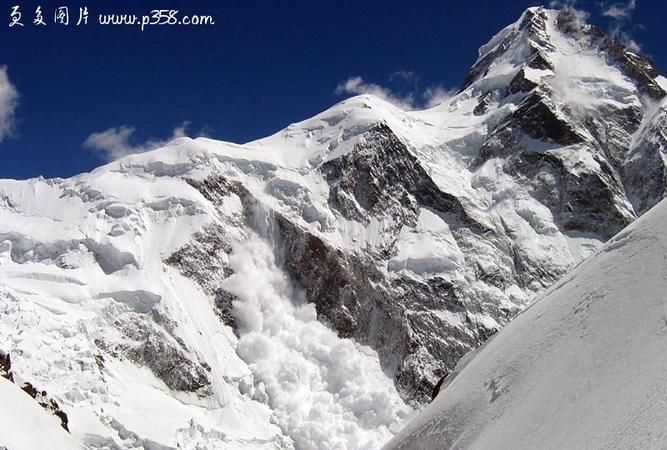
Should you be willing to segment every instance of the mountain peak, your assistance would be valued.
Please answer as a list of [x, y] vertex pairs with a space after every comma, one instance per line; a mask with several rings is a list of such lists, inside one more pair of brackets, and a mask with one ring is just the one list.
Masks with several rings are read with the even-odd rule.
[[533, 7], [526, 10], [517, 21], [506, 27], [494, 36], [478, 50], [478, 58], [469, 72], [463, 84], [462, 90], [464, 90], [476, 81], [488, 74], [490, 68], [500, 59], [510, 59], [514, 64], [527, 63], [542, 68], [549, 65], [544, 55], [549, 51], [554, 50], [547, 27], [547, 22], [555, 17], [557, 12], [553, 10], [547, 10], [541, 7]]
[[[377, 448], [397, 431], [414, 405], [423, 405], [463, 355], [481, 345], [543, 291], [638, 216], [667, 196], [667, 101], [657, 102], [667, 85], [651, 63], [580, 20], [572, 11], [530, 8], [483, 46], [463, 90], [438, 106], [422, 111], [406, 110], [374, 95], [358, 95], [263, 139], [241, 144], [184, 137], [151, 152], [129, 156], [89, 173], [68, 179], [0, 180], [0, 349], [7, 352], [0, 376], [30, 382], [42, 399], [57, 399], [58, 410], [68, 414], [73, 438], [89, 447], [212, 449], [216, 448], [347, 449]], [[501, 379], [479, 391], [504, 396]], [[145, 421], [156, 414], [166, 420]]]
[[484, 91], [503, 90], [512, 95], [520, 91], [526, 92], [537, 86], [542, 78], [560, 74], [566, 76], [569, 69], [582, 62], [582, 55], [588, 60], [577, 72], [589, 71], [593, 77], [598, 69], [620, 71], [620, 75], [633, 83], [640, 94], [659, 99], [665, 96], [665, 91], [658, 79], [660, 73], [651, 61], [611, 38], [598, 28], [585, 22], [584, 18], [571, 8], [557, 10], [540, 7], [531, 7], [524, 11], [517, 21], [504, 28], [479, 49], [478, 57], [465, 79], [461, 91], [465, 90], [472, 86]]

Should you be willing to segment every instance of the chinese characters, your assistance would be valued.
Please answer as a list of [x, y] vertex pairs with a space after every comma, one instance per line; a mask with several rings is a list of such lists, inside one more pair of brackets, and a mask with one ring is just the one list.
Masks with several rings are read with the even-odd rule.
[[[215, 20], [213, 16], [204, 14], [184, 14], [178, 9], [153, 9], [148, 14], [112, 13], [103, 12], [96, 14], [96, 20], [91, 20], [95, 25], [116, 27], [121, 26], [134, 27], [142, 31], [148, 28], [166, 26], [183, 26], [187, 27], [202, 26], [215, 26]], [[56, 26], [61, 27], [80, 27], [89, 25], [89, 11], [87, 6], [72, 8], [68, 6], [58, 6], [52, 9], [37, 5], [32, 16], [32, 25], [36, 27]], [[22, 7], [18, 4], [10, 7], [8, 24], [10, 28], [24, 28], [24, 23]], [[29, 18], [26, 23], [31, 24]]]
[[[70, 26], [70, 11], [68, 6], [60, 6], [53, 9], [53, 23], [57, 25], [66, 26]], [[24, 24], [22, 20], [23, 16], [20, 5], [11, 6], [9, 27], [24, 27]], [[46, 26], [47, 22], [45, 18], [44, 11], [41, 6], [37, 6], [34, 12], [32, 23], [35, 26]], [[89, 15], [88, 8], [85, 6], [79, 8], [78, 13], [75, 12], [76, 21], [75, 26], [87, 25]]]

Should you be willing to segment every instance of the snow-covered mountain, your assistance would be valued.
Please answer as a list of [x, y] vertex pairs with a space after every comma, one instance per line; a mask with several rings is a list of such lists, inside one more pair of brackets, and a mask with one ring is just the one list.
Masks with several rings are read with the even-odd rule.
[[667, 390], [667, 354], [664, 349], [667, 339], [667, 231], [667, 202], [663, 201], [608, 242], [598, 254], [583, 263], [557, 283], [477, 352], [461, 360], [455, 374], [449, 377], [437, 398], [384, 449], [537, 449], [632, 449], [653, 450], [664, 449], [667, 441]]
[[648, 60], [620, 46], [593, 27], [581, 23], [571, 12], [532, 8], [483, 46], [458, 95], [427, 111], [405, 111], [371, 95], [357, 96], [269, 137], [242, 145], [204, 139], [181, 138], [156, 151], [127, 157], [71, 179], [0, 180], [0, 349], [7, 359], [5, 375], [20, 386], [29, 382], [36, 400], [65, 413], [70, 434], [84, 448], [226, 449], [230, 448], [375, 449], [391, 438], [463, 355], [482, 344], [544, 290], [663, 197], [667, 186], [665, 93], [667, 82]]

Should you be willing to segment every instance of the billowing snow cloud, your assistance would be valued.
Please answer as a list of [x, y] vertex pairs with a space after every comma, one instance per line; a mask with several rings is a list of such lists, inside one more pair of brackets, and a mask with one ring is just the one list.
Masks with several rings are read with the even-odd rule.
[[[349, 339], [341, 338], [332, 330], [318, 321], [315, 305], [305, 301], [306, 294], [299, 286], [291, 284], [290, 279], [277, 262], [269, 241], [251, 232], [245, 242], [233, 245], [233, 250], [229, 257], [229, 264], [234, 273], [224, 281], [223, 289], [235, 295], [233, 313], [237, 321], [239, 338], [237, 353], [250, 367], [269, 395], [269, 402], [284, 432], [295, 440], [296, 448], [304, 450], [329, 449], [364, 450], [380, 448], [411, 413], [411, 408], [404, 404], [390, 378], [383, 371], [376, 352]], [[269, 223], [266, 216], [257, 221], [265, 226]]]
[[17, 90], [14, 85], [10, 82], [8, 75], [8, 71], [6, 66], [0, 66], [0, 143], [14, 128], [14, 115], [18, 102], [19, 95]]
[[627, 47], [632, 51], [637, 52], [641, 51], [641, 47], [637, 41], [631, 36], [628, 30], [631, 26], [632, 22], [632, 15], [636, 7], [636, 0], [630, 0], [626, 3], [602, 4], [601, 9], [602, 15], [609, 18], [612, 22], [611, 27], [611, 34], [613, 38]]
[[142, 143], [132, 143], [131, 138], [135, 131], [134, 127], [127, 126], [113, 127], [101, 132], [97, 132], [93, 133], [84, 141], [83, 146], [93, 150], [101, 154], [105, 160], [112, 161], [131, 154], [146, 152], [163, 146], [170, 141], [177, 138], [186, 136], [186, 132], [189, 122], [185, 121], [180, 125], [174, 128], [170, 137], [166, 139], [152, 139]]
[[389, 81], [394, 81], [398, 79], [405, 81], [414, 82], [414, 86], [411, 91], [404, 94], [399, 94], [393, 91], [389, 88], [378, 84], [365, 82], [361, 76], [355, 76], [339, 83], [334, 92], [336, 95], [353, 94], [351, 95], [369, 94], [374, 95], [404, 110], [411, 110], [434, 106], [445, 101], [454, 94], [454, 90], [447, 90], [441, 86], [432, 86], [420, 92], [418, 88], [418, 77], [414, 72], [402, 70], [392, 73], [389, 78]]
[[602, 6], [602, 15], [608, 17], [621, 21], [622, 20], [630, 20], [633, 12], [636, 6], [636, 0], [630, 0], [627, 4], [617, 3]]
[[383, 99], [403, 109], [409, 110], [413, 108], [414, 99], [411, 93], [404, 96], [394, 94], [390, 89], [377, 84], [364, 82], [363, 78], [359, 76], [347, 78], [346, 81], [339, 83], [335, 91], [335, 95], [351, 94], [355, 95], [364, 94], [371, 94]]
[[578, 26], [582, 26], [586, 24], [590, 16], [588, 12], [576, 7], [577, 0], [552, 0], [549, 4], [549, 8], [557, 9], [568, 10], [573, 16]]
[[445, 102], [455, 95], [457, 89], [446, 89], [442, 86], [438, 85], [439, 86], [428, 87], [422, 94], [422, 98], [425, 102], [425, 106], [429, 108]]
[[[631, 36], [630, 30], [636, 28], [632, 23], [632, 15], [636, 7], [636, 0], [628, 0], [626, 3], [620, 2], [609, 3], [605, 1], [599, 3], [600, 14], [609, 19], [610, 23], [609, 28], [609, 33], [611, 37], [625, 46], [630, 50], [636, 52], [641, 52], [641, 45]], [[591, 14], [581, 9], [577, 9], [577, 0], [552, 0], [549, 4], [550, 7], [556, 9], [567, 9], [573, 13], [575, 17], [584, 25]]]

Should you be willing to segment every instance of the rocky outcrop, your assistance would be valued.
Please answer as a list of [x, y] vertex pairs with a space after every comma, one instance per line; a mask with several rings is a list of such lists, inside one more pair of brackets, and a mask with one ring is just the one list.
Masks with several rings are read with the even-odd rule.
[[14, 381], [12, 372], [11, 371], [11, 359], [10, 354], [0, 351], [0, 376], [7, 379], [12, 382]]
[[386, 124], [379, 124], [364, 133], [364, 141], [356, 146], [352, 152], [323, 164], [320, 169], [330, 185], [329, 198], [329, 205], [346, 219], [359, 221], [367, 224], [371, 217], [392, 216], [398, 229], [405, 225], [414, 225], [420, 208], [429, 208], [451, 218], [449, 222], [472, 228], [480, 232], [484, 231], [484, 226], [473, 219], [467, 214], [458, 198], [439, 189], [416, 158]]
[[655, 112], [646, 119], [640, 138], [636, 144], [635, 150], [627, 155], [622, 168], [622, 172], [629, 200], [633, 205], [638, 214], [642, 214], [656, 204], [667, 195], [667, 115], [664, 104], [656, 108]]
[[[39, 390], [31, 383], [23, 380], [20, 384], [21, 389], [32, 398], [44, 409], [57, 417], [60, 421], [61, 427], [65, 430], [69, 432], [69, 419], [66, 413], [62, 410], [57, 401], [49, 396], [45, 390]], [[0, 376], [14, 383], [18, 384], [12, 371], [11, 358], [10, 353], [0, 352]]]
[[124, 312], [120, 314], [116, 311], [110, 313], [116, 315], [114, 324], [123, 335], [123, 340], [110, 344], [102, 340], [96, 342], [97, 346], [112, 357], [129, 359], [138, 366], [150, 369], [157, 378], [161, 380], [172, 390], [179, 391], [192, 392], [204, 397], [210, 393], [211, 382], [209, 378], [207, 365], [192, 359], [183, 341], [175, 335], [174, 328], [176, 324], [171, 322], [157, 310], [151, 310], [152, 321], [145, 320], [143, 314], [132, 312]]
[[[625, 203], [619, 203], [619, 199], [624, 197], [623, 186], [606, 160], [597, 160], [600, 170], [590, 171], [570, 171], [559, 154], [524, 151], [507, 159], [504, 167], [510, 174], [525, 179], [537, 199], [552, 210], [558, 225], [562, 230], [597, 234], [607, 239], [632, 222], [634, 216]], [[545, 173], [558, 180], [555, 184], [543, 177]]]

